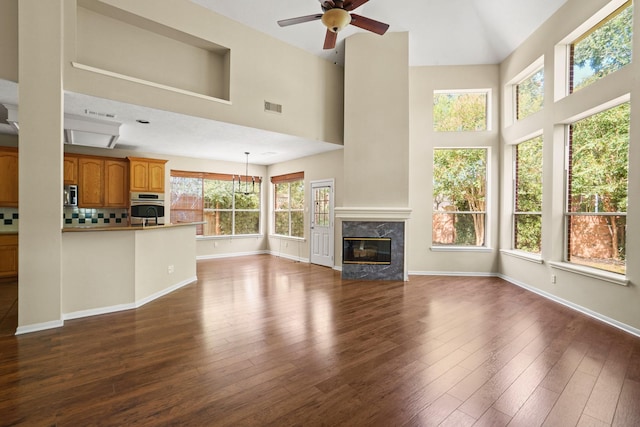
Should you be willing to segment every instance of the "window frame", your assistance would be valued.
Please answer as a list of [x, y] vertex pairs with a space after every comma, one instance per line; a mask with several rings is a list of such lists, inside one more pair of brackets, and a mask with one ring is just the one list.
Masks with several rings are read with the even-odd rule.
[[[436, 210], [434, 205], [433, 190], [431, 196], [431, 227], [432, 239], [430, 247], [432, 251], [474, 251], [478, 252], [491, 251], [491, 241], [490, 237], [491, 229], [491, 225], [489, 219], [491, 202], [490, 195], [491, 181], [490, 183], [491, 169], [490, 163], [491, 155], [491, 146], [463, 146], [445, 147], [439, 146], [432, 149], [433, 160], [432, 163], [433, 170], [435, 170], [435, 150], [483, 150], [485, 153], [485, 175], [484, 179], [485, 191], [484, 197], [485, 209], [481, 211], [440, 211]], [[482, 245], [439, 244], [435, 243], [433, 238], [434, 222], [434, 218], [436, 214], [453, 214], [457, 215], [462, 214], [466, 215], [479, 214], [484, 214], [484, 241]], [[432, 172], [432, 182], [434, 177]]]
[[[197, 227], [196, 234], [197, 239], [233, 238], [236, 237], [251, 237], [261, 235], [263, 230], [262, 211], [262, 181], [261, 177], [255, 176], [250, 177], [254, 181], [258, 188], [258, 203], [259, 205], [257, 209], [238, 209], [235, 207], [236, 203], [236, 181], [243, 176], [228, 174], [174, 170], [170, 170], [170, 186], [172, 186], [171, 178], [186, 178], [199, 179], [201, 191], [200, 197], [201, 201], [201, 209], [191, 209], [192, 211], [201, 213], [202, 220], [204, 221], [206, 211], [225, 212], [231, 212], [232, 218], [232, 234], [204, 234], [204, 228], [201, 224]], [[220, 209], [210, 208], [205, 208], [205, 181], [229, 181], [233, 182], [232, 189], [232, 207]], [[236, 212], [258, 212], [258, 233], [240, 234], [236, 233]], [[173, 194], [173, 188], [171, 188], [169, 193]], [[173, 205], [173, 199], [169, 202]]]
[[[432, 115], [432, 131], [436, 133], [466, 133], [487, 132], [492, 130], [492, 88], [474, 88], [472, 89], [434, 89], [432, 95], [432, 109], [431, 107]], [[433, 106], [435, 106], [435, 96], [439, 94], [485, 94], [486, 98], [485, 103], [485, 125], [484, 129], [474, 130], [456, 130], [448, 131], [444, 130], [442, 131], [436, 129], [436, 123], [435, 110]]]
[[[630, 93], [601, 105], [573, 118], [566, 123], [564, 131], [565, 136], [564, 139], [565, 150], [564, 155], [564, 192], [563, 215], [563, 249], [562, 262], [552, 262], [551, 265], [558, 269], [577, 272], [587, 276], [604, 279], [613, 283], [624, 285], [628, 284], [626, 277], [626, 259], [625, 262], [625, 273], [620, 273], [596, 267], [570, 261], [570, 228], [569, 223], [571, 217], [588, 216], [620, 216], [627, 217], [627, 212], [570, 212], [571, 185], [570, 170], [572, 166], [570, 157], [572, 148], [572, 143], [571, 126], [580, 121], [595, 116], [608, 110], [616, 108], [626, 103], [630, 103]], [[627, 150], [631, 150], [631, 139], [629, 138]], [[629, 165], [629, 160], [627, 166], [627, 180], [628, 182]], [[629, 193], [627, 185], [627, 197]], [[625, 243], [627, 239], [627, 235], [625, 235]]]
[[[273, 236], [283, 238], [305, 240], [306, 229], [304, 225], [304, 220], [306, 197], [306, 187], [304, 177], [304, 172], [297, 172], [288, 174], [275, 176], [271, 176], [273, 202], [272, 207], [273, 210], [271, 231]], [[277, 208], [277, 187], [281, 184], [287, 184], [288, 194], [288, 200], [291, 201], [291, 189], [293, 183], [300, 183], [303, 193], [303, 199], [300, 208], [292, 208], [290, 203], [288, 203], [288, 208], [282, 209]], [[276, 219], [277, 213], [287, 212], [288, 220], [288, 234], [281, 234], [277, 232], [276, 227], [277, 222]], [[303, 222], [302, 227], [302, 236], [297, 236], [292, 234], [292, 213], [301, 213]]]
[[[516, 143], [512, 147], [513, 152], [512, 185], [512, 213], [511, 236], [511, 247], [513, 251], [518, 251], [531, 256], [537, 257], [541, 256], [542, 252], [543, 209], [544, 191], [543, 172], [544, 174], [544, 140], [542, 131]], [[536, 139], [541, 138], [542, 147], [540, 171], [540, 180], [542, 188], [540, 211], [518, 211], [518, 153], [518, 147], [522, 144], [536, 140]], [[517, 221], [516, 219], [518, 215], [536, 215], [540, 217], [540, 252], [535, 252], [527, 251], [516, 247], [517, 237], [516, 233], [517, 227]]]

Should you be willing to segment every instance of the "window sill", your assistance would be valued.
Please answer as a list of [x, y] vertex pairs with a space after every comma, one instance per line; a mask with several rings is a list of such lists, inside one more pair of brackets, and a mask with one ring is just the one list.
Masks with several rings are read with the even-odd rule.
[[263, 236], [260, 234], [246, 234], [244, 235], [226, 235], [206, 236], [198, 235], [196, 236], [196, 240], [223, 240], [231, 239], [254, 238], [258, 238]]
[[304, 242], [307, 240], [304, 238], [291, 236], [279, 235], [275, 234], [271, 234], [270, 233], [269, 238], [274, 238], [284, 240], [288, 240], [295, 241]]
[[489, 253], [494, 250], [491, 248], [484, 247], [464, 246], [433, 246], [429, 249], [434, 252], [474, 252]]
[[499, 253], [513, 257], [525, 260], [531, 262], [539, 264], [543, 264], [544, 261], [540, 255], [523, 251], [515, 250], [509, 250], [501, 249]]
[[615, 284], [623, 286], [629, 286], [629, 280], [623, 275], [578, 265], [565, 262], [555, 262], [553, 261], [548, 263], [554, 268], [574, 273], [593, 278], [606, 281]]

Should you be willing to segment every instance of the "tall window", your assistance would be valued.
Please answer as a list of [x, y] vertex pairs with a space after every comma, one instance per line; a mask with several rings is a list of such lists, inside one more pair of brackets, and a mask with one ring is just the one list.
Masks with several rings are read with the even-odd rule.
[[568, 173], [568, 187], [567, 208], [565, 213], [567, 234], [567, 261], [623, 274], [626, 272], [626, 223], [630, 106], [628, 102], [573, 123], [569, 128]]
[[285, 175], [275, 176], [271, 178], [274, 189], [274, 233], [278, 235], [304, 238], [304, 172], [299, 172]]
[[544, 100], [544, 69], [540, 67], [540, 69], [516, 85], [516, 119], [521, 120], [542, 109]]
[[438, 132], [463, 131], [482, 131], [487, 130], [489, 94], [487, 90], [479, 91], [435, 91], [433, 97], [433, 101], [434, 131]]
[[540, 136], [521, 143], [514, 147], [515, 155], [514, 200], [513, 243], [514, 249], [535, 253], [541, 253], [542, 192], [543, 138]]
[[457, 149], [434, 149], [433, 188], [433, 222], [432, 226], [433, 236], [432, 241], [434, 245], [479, 246], [485, 246], [486, 212], [487, 156], [488, 150], [483, 148], [461, 148]]
[[249, 178], [249, 182], [243, 181], [239, 184], [237, 176], [221, 174], [190, 172], [171, 170], [171, 222], [194, 221], [205, 221], [206, 223], [197, 227], [197, 234], [206, 236], [243, 235], [260, 234], [260, 178]]
[[570, 75], [570, 92], [580, 89], [630, 63], [632, 58], [632, 22], [633, 8], [632, 1], [630, 0], [570, 45], [570, 58], [571, 62]]

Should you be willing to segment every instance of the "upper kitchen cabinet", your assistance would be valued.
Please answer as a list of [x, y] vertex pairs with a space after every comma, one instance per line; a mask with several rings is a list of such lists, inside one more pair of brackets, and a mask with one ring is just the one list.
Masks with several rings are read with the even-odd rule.
[[18, 207], [18, 151], [16, 148], [0, 147], [0, 207]]
[[87, 157], [80, 157], [78, 160], [78, 169], [79, 173], [78, 186], [79, 197], [77, 206], [87, 208], [100, 208], [104, 206], [104, 160], [99, 158]]
[[104, 188], [105, 201], [104, 206], [111, 208], [127, 208], [129, 200], [128, 185], [128, 162], [125, 160], [113, 160], [109, 159], [104, 161], [104, 171], [105, 175]]
[[78, 185], [78, 157], [72, 156], [65, 154], [64, 159], [64, 175], [63, 179], [66, 186], [71, 184]]
[[165, 181], [165, 166], [166, 160], [140, 158], [128, 157], [129, 161], [130, 179], [130, 190], [135, 191], [142, 192], [146, 191], [163, 193], [165, 189], [164, 183]]

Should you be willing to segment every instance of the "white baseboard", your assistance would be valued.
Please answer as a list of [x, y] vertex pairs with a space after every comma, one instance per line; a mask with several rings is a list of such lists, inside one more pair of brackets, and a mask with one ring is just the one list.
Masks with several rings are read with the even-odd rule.
[[63, 320], [70, 320], [87, 317], [104, 314], [114, 313], [115, 312], [124, 311], [136, 308], [136, 305], [133, 303], [129, 303], [125, 304], [120, 304], [112, 306], [77, 311], [69, 313], [62, 313]]
[[298, 257], [278, 252], [279, 251], [268, 251], [267, 253], [273, 256], [287, 259], [298, 262], [305, 263], [310, 263], [310, 260], [307, 258]]
[[183, 281], [150, 295], [135, 302], [135, 308], [138, 308], [152, 301], [170, 293], [185, 286], [197, 281], [197, 276], [193, 276], [193, 277], [186, 279]]
[[588, 316], [617, 328], [633, 335], [640, 337], [640, 329], [635, 328], [628, 325], [576, 304], [558, 297], [554, 295], [531, 286], [502, 274], [496, 276], [512, 284], [532, 292], [545, 298], [565, 306]]
[[152, 301], [170, 293], [180, 288], [197, 281], [197, 275], [180, 282], [133, 303], [129, 303], [78, 311], [62, 314], [62, 319], [43, 323], [18, 327], [16, 331], [16, 335], [40, 331], [64, 326], [64, 321], [112, 313], [138, 308]]
[[260, 251], [240, 252], [229, 253], [219, 254], [214, 254], [197, 256], [195, 260], [200, 260], [217, 259], [237, 257], [253, 255], [269, 254], [269, 251], [265, 250], [258, 250]]
[[14, 335], [18, 335], [35, 332], [62, 327], [64, 323], [63, 320], [56, 320], [52, 321], [18, 327]]
[[413, 275], [420, 276], [443, 276], [466, 277], [499, 277], [497, 273], [477, 272], [458, 272], [444, 271], [440, 272], [436, 271], [409, 271], [409, 276]]

